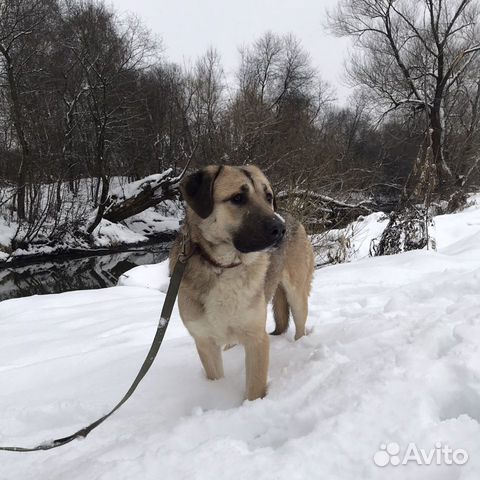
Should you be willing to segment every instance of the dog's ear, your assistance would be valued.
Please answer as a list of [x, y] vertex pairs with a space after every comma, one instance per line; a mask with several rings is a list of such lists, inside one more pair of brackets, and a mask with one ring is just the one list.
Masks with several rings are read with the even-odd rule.
[[204, 219], [208, 217], [213, 212], [213, 189], [215, 180], [220, 173], [221, 167], [217, 169], [213, 170], [210, 168], [206, 168], [189, 175], [183, 179], [180, 185], [180, 190], [184, 199], [197, 215]]

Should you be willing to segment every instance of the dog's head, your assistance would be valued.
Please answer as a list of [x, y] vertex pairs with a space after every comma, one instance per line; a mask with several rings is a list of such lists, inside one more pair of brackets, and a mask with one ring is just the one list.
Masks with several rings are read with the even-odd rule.
[[189, 218], [199, 229], [206, 240], [214, 244], [229, 243], [242, 253], [259, 251], [280, 245], [285, 233], [285, 222], [275, 211], [275, 201], [274, 194], [269, 182], [260, 169], [254, 166], [235, 167], [229, 166], [209, 166], [186, 177], [182, 182], [180, 188], [189, 210]]

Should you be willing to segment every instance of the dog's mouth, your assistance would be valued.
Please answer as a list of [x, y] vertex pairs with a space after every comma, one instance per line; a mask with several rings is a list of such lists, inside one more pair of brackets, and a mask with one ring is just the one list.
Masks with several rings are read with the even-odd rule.
[[234, 241], [233, 243], [235, 248], [241, 253], [249, 253], [265, 251], [266, 252], [277, 250], [283, 243], [283, 239], [279, 240], [269, 244], [261, 244], [251, 245], [253, 244], [245, 245], [240, 244]]

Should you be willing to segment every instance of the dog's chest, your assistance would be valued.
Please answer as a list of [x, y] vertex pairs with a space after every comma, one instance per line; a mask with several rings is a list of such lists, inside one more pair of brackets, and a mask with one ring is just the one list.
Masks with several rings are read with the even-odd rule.
[[194, 318], [183, 318], [183, 319], [192, 336], [213, 337], [220, 343], [229, 343], [237, 341], [240, 336], [262, 327], [265, 321], [266, 306], [264, 293], [267, 265], [265, 261], [255, 265], [229, 269], [213, 276], [208, 283], [208, 288], [204, 289], [198, 297], [201, 304], [201, 314]]
[[224, 272], [213, 282], [211, 287], [203, 296], [205, 313], [210, 316], [221, 315], [234, 315], [241, 314], [252, 303], [252, 296], [256, 295], [263, 285], [261, 276], [255, 271], [256, 275], [250, 275], [246, 272], [236, 272], [232, 269]]

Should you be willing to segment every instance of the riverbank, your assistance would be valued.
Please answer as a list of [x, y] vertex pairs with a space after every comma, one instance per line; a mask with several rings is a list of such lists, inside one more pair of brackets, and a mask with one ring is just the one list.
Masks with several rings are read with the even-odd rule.
[[145, 249], [152, 245], [156, 245], [160, 243], [168, 244], [173, 241], [176, 235], [176, 231], [169, 231], [160, 233], [147, 239], [146, 241], [134, 243], [116, 244], [110, 247], [98, 248], [64, 248], [60, 247], [49, 252], [41, 250], [35, 253], [29, 254], [24, 254], [12, 257], [11, 260], [0, 262], [0, 271], [3, 269], [8, 269], [41, 264], [45, 262], [57, 262], [73, 260], [91, 257], [95, 257], [127, 252], [133, 252]]
[[63, 256], [49, 258], [41, 262], [0, 269], [0, 301], [27, 296], [61, 293], [76, 290], [88, 290], [115, 286], [119, 277], [125, 272], [137, 266], [158, 263], [167, 258], [170, 247], [170, 241], [145, 245], [132, 249], [101, 254], [96, 251], [93, 255], [77, 257]]
[[66, 232], [61, 238], [53, 241], [41, 236], [35, 242], [20, 247], [14, 247], [18, 243], [22, 244], [21, 229], [19, 225], [0, 217], [0, 269], [13, 268], [40, 263], [52, 260], [60, 261], [86, 257], [103, 255], [129, 251], [155, 244], [169, 242], [174, 239], [179, 228], [179, 220], [181, 213], [176, 205], [170, 205], [167, 209], [150, 208], [118, 224], [103, 219], [91, 235], [87, 236], [81, 229], [75, 233]]

